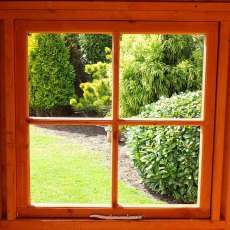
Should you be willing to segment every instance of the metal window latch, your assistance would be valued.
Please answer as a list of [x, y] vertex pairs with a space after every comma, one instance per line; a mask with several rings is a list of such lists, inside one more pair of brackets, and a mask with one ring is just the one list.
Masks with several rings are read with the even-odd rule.
[[128, 216], [130, 215], [122, 216], [118, 216], [108, 215], [110, 216], [105, 215], [101, 215], [93, 214], [95, 215], [90, 215], [90, 218], [96, 219], [107, 220], [140, 220], [144, 217], [140, 215], [134, 216]]

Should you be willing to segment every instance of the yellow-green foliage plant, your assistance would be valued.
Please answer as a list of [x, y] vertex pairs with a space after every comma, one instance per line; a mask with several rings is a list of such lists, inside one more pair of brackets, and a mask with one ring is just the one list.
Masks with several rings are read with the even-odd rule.
[[[92, 81], [80, 84], [80, 88], [82, 89], [83, 93], [83, 97], [78, 98], [78, 97], [70, 99], [70, 104], [74, 107], [77, 112], [84, 113], [85, 115], [89, 115], [93, 114], [99, 116], [104, 116], [108, 113], [111, 108], [111, 63], [105, 63], [99, 62], [95, 64], [89, 64], [85, 66], [85, 72], [91, 76]], [[111, 52], [110, 48], [106, 48], [105, 50], [107, 54], [108, 59], [111, 59]]]
[[169, 97], [175, 93], [198, 90], [201, 88], [202, 69], [203, 47], [203, 37], [198, 35], [194, 36], [190, 35], [163, 35], [149, 34], [145, 35], [123, 35], [121, 42], [121, 56], [120, 60], [121, 70], [120, 95], [121, 116], [128, 117], [139, 114], [141, 107], [156, 101], [162, 96]]

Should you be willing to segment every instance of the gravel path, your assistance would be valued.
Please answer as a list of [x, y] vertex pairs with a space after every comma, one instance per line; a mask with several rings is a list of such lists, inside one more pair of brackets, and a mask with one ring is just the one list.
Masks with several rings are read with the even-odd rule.
[[[105, 158], [105, 163], [106, 167], [111, 168], [111, 143], [106, 140], [106, 133], [103, 127], [99, 126], [40, 126], [43, 132], [50, 133], [48, 134], [63, 136], [76, 140], [80, 144], [86, 146], [90, 150], [100, 151], [101, 152], [106, 153]], [[123, 137], [119, 145], [119, 166], [118, 172], [119, 178], [128, 184], [134, 187], [138, 190], [144, 193], [150, 197], [157, 200], [165, 201], [169, 203], [174, 203], [172, 199], [168, 197], [163, 197], [146, 189], [143, 183], [141, 183], [141, 179], [138, 174], [132, 162], [127, 154], [127, 150]]]

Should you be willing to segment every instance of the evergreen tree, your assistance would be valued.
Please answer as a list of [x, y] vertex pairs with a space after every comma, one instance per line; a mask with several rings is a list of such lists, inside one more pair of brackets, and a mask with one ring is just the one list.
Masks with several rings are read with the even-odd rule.
[[29, 40], [29, 45], [33, 40], [33, 48], [29, 49], [29, 100], [30, 108], [34, 110], [37, 116], [55, 116], [55, 112], [64, 107], [68, 105], [70, 99], [74, 94], [74, 74], [73, 67], [69, 61], [69, 52], [64, 42], [63, 35], [59, 34], [31, 34]]

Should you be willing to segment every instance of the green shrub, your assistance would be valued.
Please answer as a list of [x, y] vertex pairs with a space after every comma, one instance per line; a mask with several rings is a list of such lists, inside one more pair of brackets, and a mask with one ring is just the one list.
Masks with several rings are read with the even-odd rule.
[[69, 52], [65, 45], [62, 35], [58, 34], [32, 34], [29, 40], [33, 40], [33, 46], [30, 50], [29, 55], [29, 101], [31, 109], [36, 111], [36, 115], [41, 116], [55, 116], [55, 111], [59, 110], [60, 108], [69, 105], [69, 100], [74, 94], [74, 75], [73, 68], [69, 61]]
[[[195, 203], [197, 200], [198, 174], [198, 170], [200, 138], [200, 127], [183, 126], [135, 126], [127, 128], [127, 144], [130, 155], [134, 162], [142, 179], [149, 189], [157, 192], [163, 195], [164, 194], [174, 197], [178, 201], [182, 201], [188, 203]], [[178, 95], [174, 95], [170, 98], [163, 98], [154, 103], [145, 106], [138, 117], [147, 118], [200, 118], [201, 96], [201, 92], [189, 92], [187, 93], [182, 93]]]
[[98, 115], [99, 116], [103, 116], [110, 110], [111, 106], [111, 96], [110, 83], [109, 79], [102, 79], [98, 80], [96, 79], [91, 82], [82, 83], [80, 86], [83, 91], [83, 97], [78, 99], [72, 99], [70, 100], [70, 104], [74, 107], [76, 111], [81, 112], [86, 115], [92, 114], [94, 113]]
[[70, 56], [70, 62], [72, 65], [74, 69], [75, 78], [74, 83], [75, 91], [76, 95], [81, 97], [83, 94], [83, 92], [79, 85], [82, 83], [87, 82], [88, 78], [88, 77], [84, 70], [85, 68], [85, 61], [82, 54], [81, 49], [79, 42], [79, 34], [63, 34], [66, 47], [68, 48]]
[[[82, 113], [85, 115], [92, 115], [92, 114], [100, 116], [104, 116], [110, 111], [112, 102], [111, 97], [112, 93], [111, 92], [111, 63], [105, 63], [99, 62], [95, 64], [89, 64], [85, 66], [85, 72], [91, 77], [92, 81], [80, 84], [80, 88], [82, 89], [83, 93], [83, 97], [78, 97], [75, 99], [70, 99], [70, 103], [78, 113]], [[106, 53], [109, 58], [112, 51], [108, 48], [106, 48]]]
[[82, 54], [85, 61], [85, 63], [91, 64], [99, 62], [109, 62], [104, 52], [105, 48], [107, 47], [111, 49], [112, 47], [112, 39], [111, 35], [105, 34], [79, 34], [79, 42], [81, 49]]
[[122, 117], [128, 117], [136, 115], [140, 113], [140, 108], [147, 104], [157, 101], [161, 96], [169, 97], [176, 93], [183, 92], [187, 90], [192, 91], [201, 89], [202, 67], [202, 37], [186, 35], [123, 35], [121, 42], [121, 75], [120, 98], [121, 113]]

